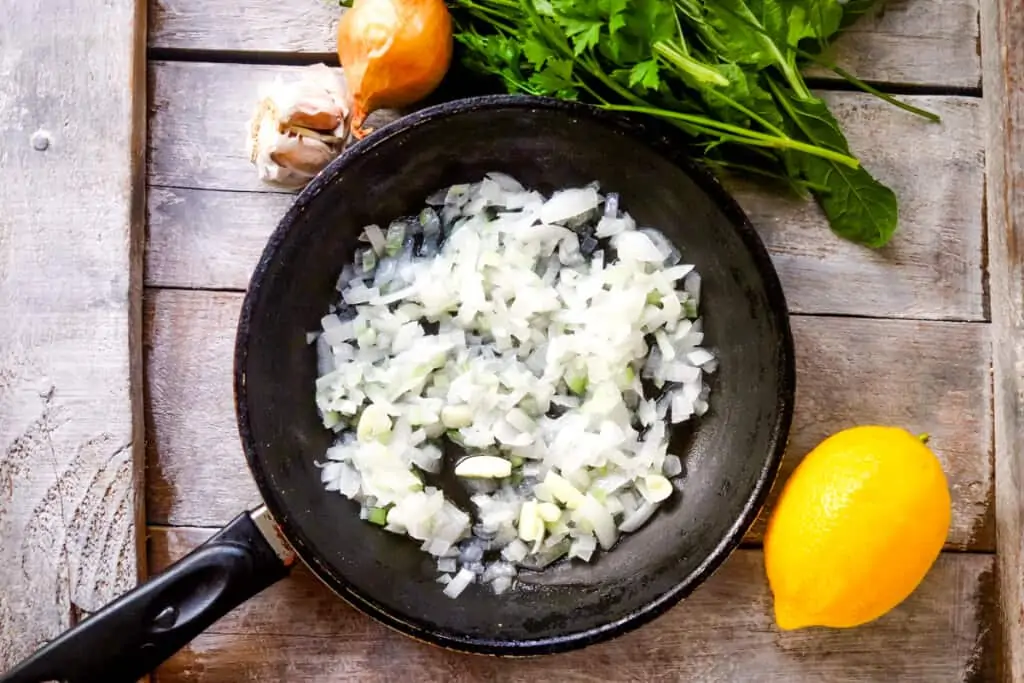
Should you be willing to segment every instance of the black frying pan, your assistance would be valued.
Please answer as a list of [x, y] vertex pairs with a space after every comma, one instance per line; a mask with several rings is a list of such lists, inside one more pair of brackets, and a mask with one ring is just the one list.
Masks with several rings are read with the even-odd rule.
[[[238, 425], [246, 456], [267, 508], [242, 514], [193, 553], [46, 646], [0, 681], [133, 681], [159, 664], [229, 610], [286, 575], [295, 553], [336, 593], [369, 615], [414, 638], [470, 653], [532, 655], [569, 650], [612, 637], [649, 621], [687, 595], [721, 564], [756, 516], [773, 482], [790, 426], [794, 389], [793, 349], [783, 292], [765, 249], [739, 207], [709, 174], [687, 159], [679, 134], [654, 122], [622, 118], [579, 105], [521, 97], [485, 97], [442, 104], [403, 118], [349, 149], [305, 189], [272, 236], [252, 278], [239, 323], [235, 355], [235, 383]], [[684, 456], [686, 471], [675, 497], [639, 532], [625, 537], [592, 565], [563, 564], [539, 573], [515, 591], [498, 597], [475, 585], [455, 601], [446, 598], [437, 584], [435, 562], [414, 542], [359, 520], [355, 503], [323, 489], [315, 463], [332, 441], [314, 409], [315, 350], [305, 342], [336, 295], [334, 285], [342, 265], [351, 261], [360, 227], [418, 211], [427, 195], [443, 186], [476, 180], [489, 170], [503, 171], [544, 192], [597, 179], [605, 189], [620, 192], [624, 206], [641, 223], [662, 228], [703, 276], [702, 310], [708, 343], [722, 359], [712, 385], [711, 412], [673, 436], [673, 451]]]

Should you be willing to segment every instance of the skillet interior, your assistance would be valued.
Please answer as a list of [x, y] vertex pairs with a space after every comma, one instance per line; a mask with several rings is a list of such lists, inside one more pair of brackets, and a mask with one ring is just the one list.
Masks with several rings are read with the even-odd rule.
[[[413, 636], [476, 653], [527, 654], [565, 650], [608, 637], [652, 618], [692, 590], [725, 558], [754, 518], [773, 480], [789, 426], [793, 395], [792, 345], [782, 291], [762, 246], [742, 214], [714, 180], [685, 160], [678, 137], [660, 127], [608, 115], [583, 106], [506, 96], [447, 103], [404, 118], [350, 149], [305, 190], [271, 239], [251, 283], [240, 322], [236, 358], [236, 386], [240, 429], [247, 456], [264, 498], [302, 558], [337, 592], [364, 610]], [[598, 180], [606, 191], [619, 191], [624, 206], [642, 223], [662, 229], [704, 277], [702, 304], [708, 345], [722, 360], [712, 384], [711, 411], [694, 426], [673, 435], [673, 451], [684, 456], [686, 474], [677, 497], [640, 532], [626, 537], [591, 567], [556, 567], [522, 590], [498, 597], [475, 585], [454, 602], [442, 594], [433, 562], [413, 541], [387, 533], [358, 519], [356, 504], [322, 489], [315, 461], [321, 459], [331, 436], [321, 427], [313, 403], [316, 351], [304, 341], [336, 295], [334, 285], [341, 266], [351, 260], [361, 226], [418, 211], [428, 193], [450, 184], [477, 180], [488, 170], [503, 171], [542, 191]]]

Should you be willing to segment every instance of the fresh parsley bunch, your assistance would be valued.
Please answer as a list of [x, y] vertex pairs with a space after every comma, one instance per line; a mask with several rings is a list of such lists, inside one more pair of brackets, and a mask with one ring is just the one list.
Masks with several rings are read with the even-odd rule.
[[[838, 236], [872, 247], [884, 246], [896, 231], [898, 210], [894, 192], [871, 176], [851, 154], [848, 143], [824, 102], [810, 91], [799, 69], [804, 60], [824, 61], [815, 56], [846, 25], [869, 8], [873, 0], [643, 0], [451, 0], [465, 64], [473, 70], [502, 78], [508, 91], [590, 102], [608, 109], [653, 115], [671, 122], [691, 136], [698, 150], [712, 167], [781, 178], [799, 191], [813, 193]], [[935, 120], [935, 116], [894, 100], [833, 66], [834, 70], [852, 83], [905, 109]]]

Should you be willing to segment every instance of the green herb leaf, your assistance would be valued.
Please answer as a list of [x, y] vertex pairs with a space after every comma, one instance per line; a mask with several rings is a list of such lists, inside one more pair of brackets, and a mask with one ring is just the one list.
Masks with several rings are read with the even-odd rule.
[[654, 60], [646, 60], [633, 66], [628, 75], [628, 87], [639, 87], [644, 90], [656, 90], [660, 87], [659, 70], [658, 63]]
[[573, 62], [567, 59], [548, 58], [543, 68], [535, 72], [530, 79], [530, 84], [543, 94], [569, 99], [576, 99], [577, 95], [573, 75]]
[[[863, 167], [853, 169], [822, 158], [800, 153], [793, 153], [805, 179], [828, 190], [816, 189], [814, 195], [828, 218], [833, 231], [841, 237], [874, 248], [882, 247], [888, 243], [897, 229], [898, 219], [897, 199], [893, 191], [879, 182]], [[835, 119], [821, 100], [814, 98], [809, 100], [787, 99], [786, 105], [793, 117], [795, 124], [811, 142], [846, 154], [850, 153], [849, 147]]]
[[743, 0], [720, 0], [717, 2], [705, 4], [706, 39], [712, 42], [713, 46], [727, 61], [738, 64], [749, 65], [762, 69], [778, 61], [781, 57], [779, 49], [771, 40], [768, 28], [761, 23], [766, 19], [774, 25], [778, 21], [778, 17], [773, 15], [763, 16], [759, 20]]
[[588, 22], [575, 22], [572, 29], [567, 30], [573, 44], [573, 51], [575, 56], [579, 56], [589, 49], [596, 47], [600, 39], [602, 23], [594, 21]]
[[532, 36], [523, 43], [523, 54], [535, 68], [541, 68], [549, 57], [553, 56], [549, 47], [541, 41]]

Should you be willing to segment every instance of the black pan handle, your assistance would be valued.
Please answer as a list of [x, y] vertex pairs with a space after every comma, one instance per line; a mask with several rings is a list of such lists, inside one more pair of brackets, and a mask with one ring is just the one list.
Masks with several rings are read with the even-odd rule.
[[229, 611], [287, 575], [295, 556], [281, 538], [265, 510], [261, 508], [253, 513], [243, 513], [203, 544], [163, 572], [113, 602], [45, 646], [0, 678], [0, 683], [41, 683], [52, 681], [71, 683], [133, 683], [155, 668]]

